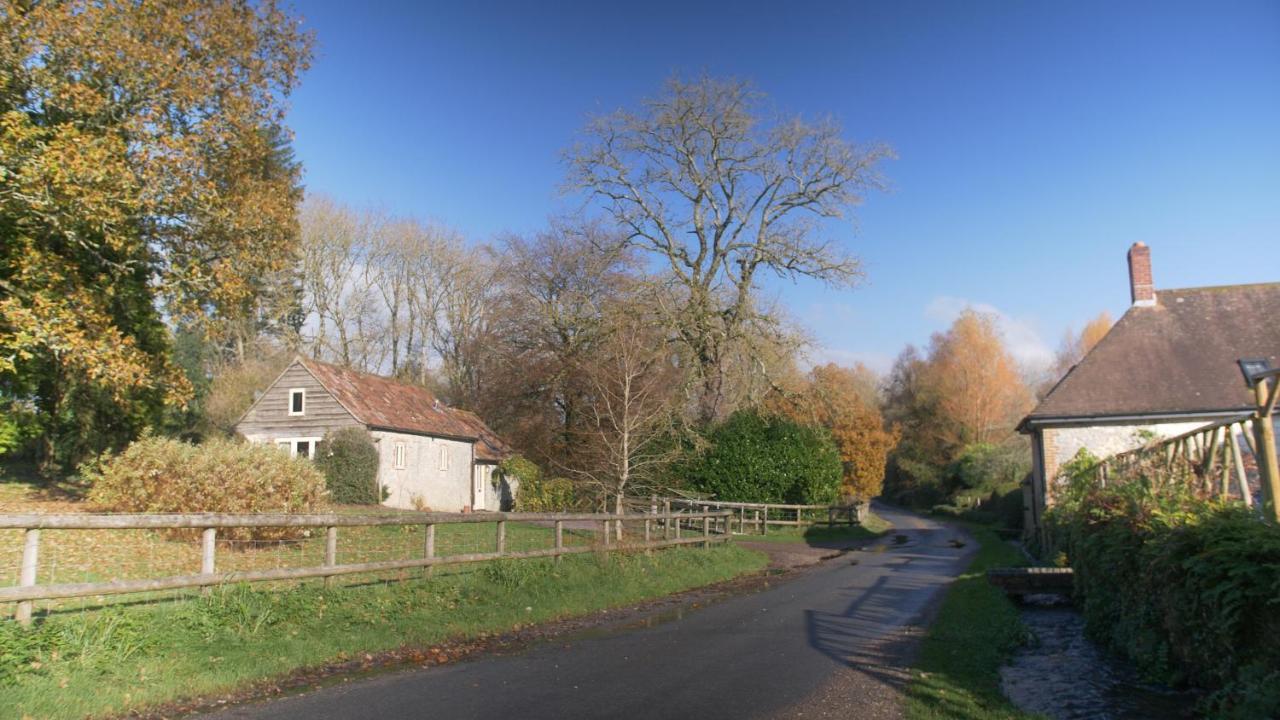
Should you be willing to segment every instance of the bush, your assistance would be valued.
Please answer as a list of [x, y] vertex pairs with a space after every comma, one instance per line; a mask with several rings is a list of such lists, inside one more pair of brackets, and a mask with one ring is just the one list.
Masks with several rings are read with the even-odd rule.
[[572, 510], [578, 506], [579, 500], [574, 485], [565, 478], [545, 478], [541, 470], [536, 464], [521, 456], [514, 456], [502, 462], [498, 470], [504, 477], [516, 480], [513, 484], [518, 488], [514, 501], [516, 509], [521, 512], [562, 512]]
[[[309, 460], [293, 459], [277, 448], [218, 439], [196, 446], [172, 439], [144, 436], [117, 455], [105, 455], [91, 465], [82, 466], [82, 476], [92, 484], [88, 500], [104, 510], [125, 512], [176, 513], [209, 512], [234, 513], [284, 512], [301, 513], [314, 511], [326, 501], [324, 477]], [[231, 528], [219, 531], [219, 536], [235, 540], [259, 540], [295, 537], [299, 531], [286, 528]]]
[[328, 433], [317, 447], [315, 463], [324, 475], [329, 494], [330, 501], [343, 504], [357, 504], [378, 505], [385, 499], [378, 485], [379, 453], [370, 433], [362, 427], [347, 427]]
[[837, 500], [841, 484], [843, 469], [839, 454], [829, 434], [823, 429], [803, 426], [785, 419], [765, 416], [753, 411], [738, 411], [709, 433], [707, 449], [690, 460], [683, 470], [689, 486], [725, 501], [812, 504], [828, 504]]
[[1076, 590], [1091, 634], [1113, 650], [1133, 660], [1146, 675], [1169, 682], [1190, 684], [1211, 690], [1207, 709], [1215, 717], [1259, 718], [1280, 716], [1280, 622], [1275, 599], [1280, 596], [1280, 528], [1262, 522], [1244, 506], [1196, 497], [1183, 482], [1170, 483], [1159, 462], [1120, 477], [1112, 476], [1106, 488], [1085, 484], [1086, 472], [1072, 479], [1071, 493], [1046, 516], [1054, 546], [1064, 552], [1075, 573]]

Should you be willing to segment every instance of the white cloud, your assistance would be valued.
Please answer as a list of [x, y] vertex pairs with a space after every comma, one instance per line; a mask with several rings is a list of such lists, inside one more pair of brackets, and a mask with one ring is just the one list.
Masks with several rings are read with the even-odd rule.
[[1041, 337], [1033, 319], [1011, 316], [991, 304], [949, 296], [938, 296], [926, 306], [924, 313], [926, 317], [937, 322], [943, 327], [949, 325], [967, 308], [993, 316], [1011, 355], [1024, 368], [1035, 371], [1050, 367], [1054, 358], [1054, 351]]

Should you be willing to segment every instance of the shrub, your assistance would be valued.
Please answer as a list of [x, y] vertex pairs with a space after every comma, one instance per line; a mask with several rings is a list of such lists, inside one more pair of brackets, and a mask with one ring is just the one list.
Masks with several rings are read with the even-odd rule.
[[[105, 510], [127, 512], [178, 513], [205, 512], [240, 513], [280, 512], [297, 513], [314, 511], [327, 500], [323, 476], [310, 460], [292, 459], [277, 448], [218, 439], [198, 446], [160, 437], [144, 436], [116, 456], [105, 455], [99, 461], [82, 467], [82, 476], [92, 484], [88, 500]], [[231, 528], [219, 531], [219, 536], [236, 540], [281, 539], [298, 535], [298, 531], [285, 528]]]
[[829, 434], [823, 429], [804, 426], [782, 418], [765, 416], [753, 411], [738, 411], [709, 433], [707, 449], [689, 461], [684, 470], [689, 486], [728, 501], [811, 504], [833, 503], [838, 497], [843, 471], [839, 454]]
[[317, 447], [315, 463], [324, 475], [331, 502], [346, 504], [380, 504], [384, 497], [378, 485], [379, 454], [371, 435], [362, 427], [347, 427], [328, 433]]
[[541, 470], [536, 464], [521, 456], [514, 456], [502, 462], [498, 470], [503, 476], [515, 480], [513, 484], [518, 488], [514, 500], [516, 509], [521, 512], [560, 512], [572, 510], [580, 503], [574, 485], [565, 478], [545, 478]]
[[[1263, 522], [1241, 505], [1197, 497], [1188, 483], [1170, 481], [1160, 462], [1110, 477], [1106, 488], [1086, 481], [1093, 474], [1079, 471], [1070, 481], [1071, 493], [1046, 516], [1055, 546], [1064, 552], [1075, 572], [1076, 590], [1091, 634], [1111, 649], [1132, 659], [1148, 676], [1175, 683], [1184, 682], [1211, 690], [1207, 710], [1216, 717], [1262, 718], [1280, 716], [1280, 623], [1275, 599], [1280, 596], [1280, 528]], [[1079, 469], [1086, 467], [1088, 458], [1080, 459]]]

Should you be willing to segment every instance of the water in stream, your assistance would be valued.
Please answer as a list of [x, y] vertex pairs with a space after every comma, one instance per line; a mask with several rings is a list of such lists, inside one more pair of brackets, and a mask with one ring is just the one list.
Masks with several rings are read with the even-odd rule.
[[1019, 651], [1001, 671], [1002, 688], [1006, 696], [1023, 711], [1042, 714], [1054, 720], [1189, 720], [1194, 717], [1195, 695], [1143, 683], [1132, 669], [1096, 646], [1085, 637], [1083, 617], [1069, 605], [1033, 601], [1021, 607], [1022, 620], [1036, 639]]

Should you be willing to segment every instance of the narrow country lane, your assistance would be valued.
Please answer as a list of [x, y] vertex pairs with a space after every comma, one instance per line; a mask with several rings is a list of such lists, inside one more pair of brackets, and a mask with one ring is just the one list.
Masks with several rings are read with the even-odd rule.
[[[804, 718], [839, 717], [872, 720], [899, 717], [898, 690], [906, 676], [903, 667], [919, 634], [919, 623], [950, 580], [962, 572], [976, 546], [962, 533], [934, 521], [889, 508], [876, 508], [897, 529], [869, 548], [835, 558], [767, 590], [730, 599], [653, 626], [554, 641], [511, 656], [493, 656], [451, 666], [395, 672], [286, 698], [230, 708], [210, 717], [299, 719], [324, 718], [495, 718], [527, 720], [574, 718]], [[966, 540], [961, 548], [950, 542], [958, 536]]]

